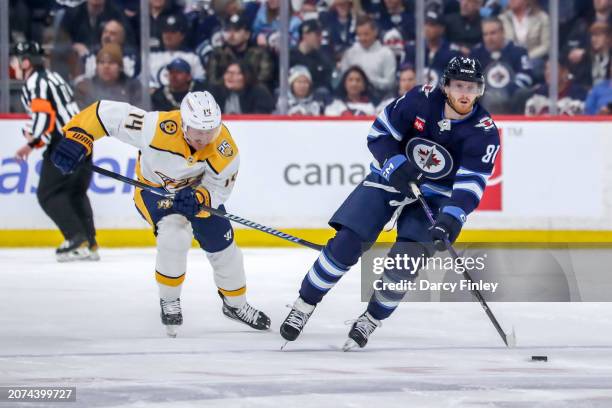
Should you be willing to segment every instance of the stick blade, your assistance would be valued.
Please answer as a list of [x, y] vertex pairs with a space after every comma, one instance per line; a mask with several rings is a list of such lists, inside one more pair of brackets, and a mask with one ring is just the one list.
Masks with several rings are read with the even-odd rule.
[[506, 344], [508, 348], [515, 348], [517, 344], [516, 335], [514, 325], [511, 332], [505, 334], [506, 338]]

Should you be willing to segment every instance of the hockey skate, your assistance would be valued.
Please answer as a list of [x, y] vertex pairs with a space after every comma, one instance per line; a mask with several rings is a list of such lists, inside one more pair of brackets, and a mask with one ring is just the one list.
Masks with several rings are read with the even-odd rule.
[[293, 341], [297, 339], [313, 312], [316, 306], [311, 305], [307, 303], [300, 297], [298, 297], [288, 315], [280, 326], [280, 334], [286, 341], [281, 348], [282, 350], [289, 341]]
[[56, 258], [58, 262], [71, 262], [75, 261], [88, 260], [91, 255], [88, 242], [87, 240], [79, 236], [77, 236], [70, 240], [65, 240], [56, 250]]
[[348, 335], [349, 337], [343, 346], [343, 351], [348, 351], [357, 347], [362, 348], [366, 346], [369, 337], [377, 327], [381, 326], [382, 322], [374, 318], [366, 311], [357, 319], [353, 323]]
[[162, 324], [165, 325], [167, 334], [170, 337], [175, 338], [177, 334], [177, 330], [178, 326], [182, 325], [183, 320], [180, 302], [180, 298], [176, 298], [178, 299], [170, 300], [160, 299], [161, 315], [160, 313]]
[[266, 330], [270, 328], [271, 321], [265, 313], [254, 308], [246, 301], [242, 307], [234, 307], [228, 304], [224, 295], [219, 290], [218, 293], [223, 302], [222, 309], [223, 314], [232, 320], [236, 320], [247, 325], [256, 330]]
[[100, 256], [98, 252], [98, 248], [99, 248], [97, 244], [90, 244], [89, 247], [90, 254], [87, 260], [92, 261], [100, 261]]

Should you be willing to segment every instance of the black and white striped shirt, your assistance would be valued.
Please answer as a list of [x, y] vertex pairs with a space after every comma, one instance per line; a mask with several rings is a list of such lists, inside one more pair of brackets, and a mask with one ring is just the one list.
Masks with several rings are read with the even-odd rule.
[[34, 138], [30, 145], [39, 147], [51, 143], [52, 139], [62, 137], [61, 129], [79, 110], [73, 96], [73, 91], [60, 75], [54, 72], [41, 68], [34, 71], [28, 78], [22, 89], [21, 101], [26, 110], [30, 115], [31, 119], [24, 130], [30, 132]]

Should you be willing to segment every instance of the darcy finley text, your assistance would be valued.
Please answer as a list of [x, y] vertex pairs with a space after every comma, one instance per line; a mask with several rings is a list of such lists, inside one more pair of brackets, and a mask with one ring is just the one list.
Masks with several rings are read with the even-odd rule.
[[447, 291], [453, 293], [458, 289], [461, 290], [469, 290], [488, 291], [495, 293], [499, 283], [484, 282], [483, 280], [475, 281], [464, 279], [457, 282], [431, 282], [427, 280], [422, 280], [417, 282], [409, 280], [402, 280], [398, 282], [384, 282], [380, 279], [373, 282], [374, 290], [407, 291], [425, 290], [436, 291]]

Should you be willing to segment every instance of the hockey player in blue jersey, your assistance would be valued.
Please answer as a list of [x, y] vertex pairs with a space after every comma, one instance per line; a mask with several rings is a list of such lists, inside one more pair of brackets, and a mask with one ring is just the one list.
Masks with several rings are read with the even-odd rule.
[[[308, 320], [323, 297], [358, 260], [364, 251], [375, 241], [387, 222], [395, 218], [397, 227], [397, 239], [387, 256], [406, 255], [412, 258], [428, 257], [445, 248], [444, 241], [455, 242], [468, 215], [478, 206], [499, 149], [499, 137], [497, 128], [487, 112], [477, 102], [484, 92], [482, 68], [477, 60], [466, 57], [455, 57], [447, 64], [439, 88], [428, 85], [417, 87], [390, 103], [378, 116], [372, 125], [367, 138], [368, 147], [374, 158], [369, 175], [349, 196], [332, 217], [329, 224], [338, 232], [328, 242], [302, 281], [298, 297], [280, 329], [281, 336], [287, 341], [293, 341], [299, 336]], [[355, 347], [364, 347], [373, 331], [396, 309], [406, 292], [379, 290], [373, 294], [364, 313], [355, 320], [349, 332], [345, 350]], [[417, 185], [436, 216], [434, 226], [430, 225], [423, 210], [415, 199], [411, 189], [412, 182]], [[382, 276], [383, 282], [398, 282], [407, 278], [406, 273], [411, 271], [413, 279], [417, 271], [386, 269]]]

